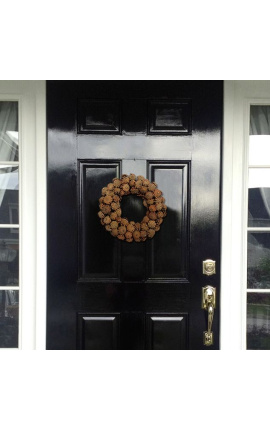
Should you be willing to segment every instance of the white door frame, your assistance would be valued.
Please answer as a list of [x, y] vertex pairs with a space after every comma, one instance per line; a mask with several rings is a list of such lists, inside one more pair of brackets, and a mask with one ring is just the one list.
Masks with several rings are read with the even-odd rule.
[[[46, 349], [46, 208], [47, 182], [46, 117], [46, 81], [0, 81], [0, 99], [10, 99], [19, 101], [20, 155], [20, 227], [20, 259], [20, 303], [21, 307], [19, 349]], [[247, 209], [247, 148], [249, 124], [249, 106], [252, 101], [270, 99], [270, 81], [224, 81], [223, 167], [222, 210], [222, 248], [221, 281], [222, 288], [221, 303], [221, 350], [234, 350], [245, 349], [246, 287], [246, 241], [245, 224]]]

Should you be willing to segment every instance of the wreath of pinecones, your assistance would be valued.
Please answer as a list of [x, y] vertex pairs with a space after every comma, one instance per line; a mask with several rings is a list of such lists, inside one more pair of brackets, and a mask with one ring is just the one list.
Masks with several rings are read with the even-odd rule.
[[[131, 242], [143, 242], [149, 238], [153, 238], [156, 232], [158, 232], [166, 214], [167, 206], [164, 204], [165, 200], [162, 195], [162, 191], [157, 188], [157, 184], [141, 176], [123, 174], [120, 179], [116, 178], [100, 191], [102, 195], [99, 199], [99, 206], [100, 210], [98, 214], [101, 223], [110, 234], [120, 240]], [[120, 204], [122, 197], [131, 194], [141, 197], [143, 200], [143, 205], [147, 208], [147, 212], [141, 222], [130, 221], [126, 218], [121, 217], [122, 212]]]

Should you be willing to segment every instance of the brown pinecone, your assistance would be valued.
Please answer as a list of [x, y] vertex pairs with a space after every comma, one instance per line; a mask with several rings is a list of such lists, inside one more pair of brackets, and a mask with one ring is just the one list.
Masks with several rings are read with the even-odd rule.
[[151, 220], [156, 220], [157, 219], [157, 215], [156, 212], [150, 212], [149, 215], [148, 215]]
[[112, 219], [108, 216], [106, 216], [103, 220], [105, 224], [110, 224], [111, 220]]
[[120, 203], [118, 202], [112, 202], [111, 204], [111, 208], [115, 211], [120, 208]]
[[154, 195], [155, 197], [159, 197], [163, 194], [162, 193], [159, 189], [155, 189], [154, 191]]
[[155, 228], [156, 226], [156, 222], [154, 220], [150, 220], [148, 223], [149, 228], [152, 229], [150, 228]]
[[136, 188], [139, 189], [141, 188], [142, 184], [142, 180], [137, 180], [135, 186], [136, 184]]
[[118, 229], [120, 235], [124, 235], [126, 232], [127, 228], [125, 226], [121, 225], [120, 225]]
[[105, 214], [109, 214], [111, 211], [111, 207], [108, 205], [104, 205], [101, 207], [101, 211]]
[[117, 218], [117, 213], [115, 212], [111, 212], [110, 217], [112, 220], [116, 220]]
[[110, 204], [112, 201], [113, 200], [111, 196], [107, 195], [104, 197], [104, 203], [106, 204]]
[[150, 183], [148, 186], [148, 188], [150, 191], [154, 191], [156, 189], [156, 185], [154, 183]]
[[120, 234], [116, 237], [121, 240], [125, 240], [125, 236]]
[[128, 230], [125, 234], [125, 236], [127, 239], [131, 239], [132, 237], [132, 233], [129, 231]]
[[110, 224], [111, 228], [113, 229], [117, 229], [118, 227], [118, 222], [116, 221], [112, 221]]
[[140, 186], [140, 193], [143, 194], [147, 193], [148, 189], [146, 186], [142, 186], [141, 188]]
[[103, 187], [101, 191], [102, 195], [105, 195], [107, 190], [107, 187]]
[[127, 226], [129, 223], [129, 221], [125, 218], [121, 218], [121, 223], [122, 225]]
[[135, 241], [140, 241], [140, 236], [141, 238], [140, 233], [140, 232], [136, 230], [133, 232], [133, 237]]
[[147, 224], [143, 222], [142, 224], [141, 222], [141, 230], [147, 231], [149, 228]]
[[131, 221], [127, 226], [127, 230], [131, 232], [134, 232], [135, 228], [135, 226]]
[[148, 233], [148, 237], [151, 238], [153, 238], [155, 234], [155, 230], [153, 229], [149, 229]]
[[116, 177], [113, 181], [114, 185], [115, 188], [119, 188], [121, 184], [121, 180], [117, 178]]
[[148, 200], [152, 199], [153, 197], [153, 193], [150, 191], [149, 191], [145, 194], [145, 198]]

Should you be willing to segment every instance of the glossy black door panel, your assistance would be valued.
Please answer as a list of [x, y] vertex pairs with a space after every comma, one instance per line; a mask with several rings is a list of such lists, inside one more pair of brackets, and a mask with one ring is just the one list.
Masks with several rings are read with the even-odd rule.
[[118, 349], [119, 331], [119, 315], [102, 315], [82, 314], [78, 314], [78, 349], [91, 350], [98, 350], [102, 349], [106, 350], [113, 349]]
[[187, 334], [188, 324], [187, 320], [189, 315], [177, 315], [173, 314], [165, 315], [149, 315], [149, 313], [146, 317], [147, 331], [147, 337], [146, 341], [147, 349], [180, 350], [184, 349], [188, 349], [188, 332]]
[[189, 217], [190, 195], [189, 179], [190, 177], [190, 162], [178, 162], [169, 161], [164, 163], [156, 161], [154, 162], [150, 161], [148, 164], [148, 176], [150, 180], [156, 182], [166, 197], [166, 204], [168, 208], [167, 216], [158, 235], [151, 240], [150, 265], [150, 271], [149, 278], [174, 281], [187, 281], [188, 275], [189, 251]]
[[[79, 255], [80, 259], [80, 279], [102, 279], [107, 280], [111, 278], [118, 279], [119, 275], [118, 263], [119, 243], [111, 240], [111, 238], [102, 227], [96, 214], [99, 210], [98, 203], [101, 188], [115, 177], [119, 176], [121, 167], [121, 162], [106, 162], [79, 160], [78, 171], [80, 175], [80, 180], [79, 184], [80, 188], [79, 193], [80, 199], [79, 203], [80, 213], [80, 221], [78, 234], [80, 239]], [[97, 230], [99, 239], [94, 242], [92, 232]]]
[[[203, 345], [203, 333], [207, 328], [206, 312], [201, 309], [201, 288], [208, 284], [216, 286], [218, 302], [220, 295], [219, 265], [220, 253], [220, 179], [223, 82], [215, 81], [47, 81], [48, 157], [48, 258], [47, 349], [219, 349], [219, 304], [216, 308], [213, 327], [215, 342], [210, 348]], [[97, 214], [101, 189], [115, 177], [120, 177], [122, 173], [142, 175], [157, 183], [165, 198], [168, 211], [160, 230], [153, 239], [142, 243], [126, 243], [113, 238], [100, 223]], [[121, 203], [124, 215], [138, 222], [143, 217], [145, 209], [140, 198], [128, 195]], [[217, 274], [208, 279], [202, 272], [202, 261], [212, 257], [217, 263]]]

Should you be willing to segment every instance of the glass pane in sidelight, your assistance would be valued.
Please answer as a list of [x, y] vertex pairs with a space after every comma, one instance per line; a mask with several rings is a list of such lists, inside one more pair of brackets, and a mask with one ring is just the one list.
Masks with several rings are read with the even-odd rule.
[[18, 161], [19, 156], [18, 145], [18, 102], [10, 101], [0, 101], [0, 161]]
[[0, 290], [0, 348], [18, 348], [18, 331], [19, 309], [19, 290]]
[[247, 298], [247, 349], [256, 350], [266, 350], [270, 349], [270, 294], [266, 293], [248, 293]]
[[250, 108], [250, 133], [248, 133], [252, 136], [257, 135], [270, 135], [270, 106], [266, 105], [251, 105]]
[[254, 165], [259, 166], [270, 165], [270, 135], [255, 135], [249, 137], [249, 165]]
[[247, 271], [247, 288], [259, 289], [270, 288], [270, 233], [260, 232], [253, 233], [249, 232], [248, 235], [248, 248]]
[[19, 286], [19, 228], [1, 228], [0, 231], [0, 286]]
[[13, 167], [1, 166], [0, 164], [0, 224], [18, 224], [19, 220], [19, 171], [18, 166]]
[[249, 168], [249, 179], [248, 202], [248, 227], [270, 227], [270, 168]]

